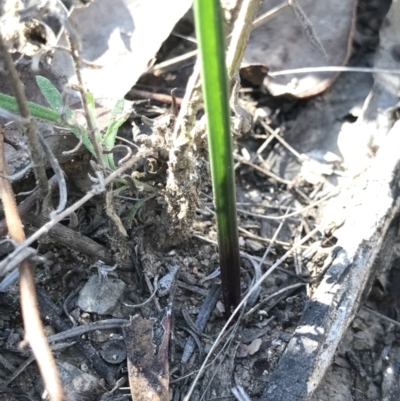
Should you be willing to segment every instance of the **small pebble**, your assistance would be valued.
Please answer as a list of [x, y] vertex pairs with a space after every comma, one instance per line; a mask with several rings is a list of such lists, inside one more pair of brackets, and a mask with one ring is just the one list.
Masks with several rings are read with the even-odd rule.
[[256, 338], [258, 339], [253, 340], [248, 347], [249, 354], [252, 355], [253, 355], [258, 352], [262, 343], [262, 342], [261, 338]]
[[216, 305], [216, 310], [218, 310], [222, 315], [225, 311], [225, 309], [223, 303], [220, 301], [218, 301]]
[[283, 332], [279, 338], [284, 341], [287, 342], [289, 342], [292, 336], [292, 334], [291, 333], [287, 333], [285, 332], [284, 334]]
[[254, 202], [256, 203], [260, 203], [262, 200], [261, 192], [259, 190], [255, 189], [250, 191], [249, 191], [247, 196]]
[[91, 276], [80, 292], [77, 305], [80, 309], [86, 312], [95, 313], [102, 315], [107, 314], [111, 314], [125, 289], [126, 285], [122, 280], [111, 278], [106, 278], [103, 283], [100, 284], [99, 276], [97, 274]]
[[79, 322], [82, 324], [87, 324], [91, 323], [91, 318], [89, 313], [84, 312], [84, 313], [81, 314], [79, 318]]
[[88, 364], [83, 363], [80, 365], [80, 369], [85, 373], [87, 373], [89, 370], [88, 366], [86, 365]]
[[197, 281], [195, 277], [190, 273], [182, 271], [182, 272], [179, 273], [179, 279], [188, 284], [193, 285], [197, 284]]
[[264, 246], [258, 242], [250, 239], [246, 239], [245, 241], [246, 245], [250, 250], [254, 252], [258, 252], [265, 248], [264, 247]]

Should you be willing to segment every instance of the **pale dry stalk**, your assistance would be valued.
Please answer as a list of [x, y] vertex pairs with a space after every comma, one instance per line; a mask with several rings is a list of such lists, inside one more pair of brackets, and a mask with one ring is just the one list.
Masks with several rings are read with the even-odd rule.
[[[24, 90], [24, 86], [19, 77], [19, 76], [0, 29], [0, 60], [2, 60], [5, 72], [12, 90], [17, 102], [20, 114], [23, 119], [22, 127], [27, 138], [35, 176], [40, 193], [40, 198], [44, 199], [43, 210], [48, 211], [50, 207], [50, 189], [45, 170], [44, 159], [43, 159], [35, 124], [30, 112]], [[2, 15], [0, 8], [0, 15]]]
[[[36, 294], [32, 264], [26, 259], [19, 265], [20, 282], [21, 306], [25, 332], [25, 340], [30, 346], [37, 360], [41, 374], [52, 401], [62, 401], [63, 397], [63, 392], [59, 377], [57, 368], [44, 332], [38, 308]], [[22, 223], [19, 215], [11, 185], [7, 179], [0, 177], [0, 192], [4, 208], [5, 216], [10, 236], [18, 243], [25, 241], [25, 236]], [[4, 155], [4, 141], [3, 132], [0, 132], [0, 171], [2, 175], [7, 175], [6, 163]]]

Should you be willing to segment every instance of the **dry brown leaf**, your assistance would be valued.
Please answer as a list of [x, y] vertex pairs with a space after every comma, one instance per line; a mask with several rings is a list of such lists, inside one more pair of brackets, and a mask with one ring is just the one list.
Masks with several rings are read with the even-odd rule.
[[[304, 28], [295, 16], [292, 8], [286, 7], [273, 19], [261, 26], [253, 30], [245, 55], [243, 66], [254, 64], [264, 64], [269, 70], [274, 71], [306, 67], [321, 67], [327, 65], [321, 52], [310, 43]], [[356, 0], [297, 0], [298, 4], [312, 24], [318, 40], [320, 40], [327, 55], [327, 62], [329, 66], [341, 66], [346, 64], [350, 55], [352, 38], [354, 31]], [[266, 77], [263, 82], [270, 92], [276, 96], [287, 94], [302, 98], [312, 96], [322, 92], [337, 78], [338, 73], [332, 72], [278, 76], [274, 78]], [[264, 0], [260, 8], [259, 15], [283, 3], [283, 0]]]
[[[82, 76], [88, 90], [92, 92], [98, 102], [112, 107], [117, 99], [123, 98], [147, 68], [149, 63], [154, 56], [177, 22], [191, 6], [192, 0], [102, 0], [95, 1], [88, 6], [74, 10], [71, 16], [82, 43], [82, 56], [84, 60], [102, 67], [97, 70], [83, 65]], [[70, 82], [75, 82], [75, 74], [70, 56], [64, 51], [56, 51], [53, 62], [53, 69], [57, 73], [68, 77]], [[62, 45], [67, 45], [64, 39]]]

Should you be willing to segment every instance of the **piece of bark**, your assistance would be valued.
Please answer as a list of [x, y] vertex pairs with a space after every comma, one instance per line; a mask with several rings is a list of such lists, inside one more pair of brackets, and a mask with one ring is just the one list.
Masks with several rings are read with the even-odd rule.
[[171, 310], [167, 309], [163, 318], [159, 321], [153, 318], [146, 319], [138, 315], [134, 316], [129, 324], [122, 327], [125, 342], [127, 349], [128, 373], [132, 399], [136, 401], [169, 401], [169, 375], [168, 352], [169, 341], [171, 330]]
[[[372, 281], [382, 264], [376, 262], [379, 253], [389, 260], [393, 251], [393, 229], [397, 233], [397, 215], [400, 209], [399, 188], [400, 168], [399, 170], [400, 120], [392, 128], [368, 171], [356, 180], [350, 193], [343, 192], [340, 196], [346, 200], [346, 221], [338, 236], [338, 245], [342, 247], [307, 306], [300, 322], [289, 344], [276, 369], [271, 375], [261, 401], [302, 401], [309, 400], [331, 364], [336, 350], [344, 334], [351, 323], [369, 290]], [[385, 236], [392, 242], [384, 244]]]

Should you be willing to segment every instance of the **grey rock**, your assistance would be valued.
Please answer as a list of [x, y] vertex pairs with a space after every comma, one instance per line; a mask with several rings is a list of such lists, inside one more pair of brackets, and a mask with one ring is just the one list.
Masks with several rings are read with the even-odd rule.
[[82, 310], [90, 313], [107, 314], [112, 314], [112, 310], [116, 305], [126, 286], [124, 282], [118, 279], [110, 278], [105, 279], [101, 286], [100, 284], [98, 275], [92, 275], [81, 291], [77, 303], [78, 307]]
[[258, 242], [250, 239], [246, 239], [245, 242], [247, 246], [251, 251], [258, 252], [265, 248], [264, 247], [264, 246]]

